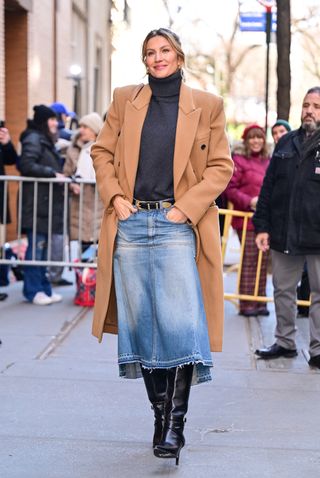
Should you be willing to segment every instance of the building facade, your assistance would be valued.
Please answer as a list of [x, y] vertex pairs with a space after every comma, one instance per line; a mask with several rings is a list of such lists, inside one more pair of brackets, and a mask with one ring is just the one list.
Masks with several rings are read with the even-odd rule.
[[[111, 0], [0, 0], [0, 120], [4, 120], [14, 143], [18, 147], [19, 136], [25, 128], [27, 118], [33, 116], [33, 105], [42, 103], [48, 105], [56, 101], [64, 103], [70, 111], [75, 111], [79, 117], [95, 110], [103, 116], [110, 102], [111, 77], [111, 35], [110, 20]], [[10, 206], [15, 218], [16, 191], [10, 186]], [[15, 236], [15, 223], [9, 227], [9, 240]], [[7, 174], [17, 174], [16, 169], [12, 166], [6, 168]]]
[[49, 105], [56, 100], [65, 103], [69, 110], [74, 111], [80, 116], [89, 112], [96, 111], [102, 114], [106, 111], [110, 100], [110, 59], [111, 55], [110, 38], [110, 15], [111, 1], [107, 0], [0, 0], [0, 119], [5, 119], [7, 126], [10, 130], [15, 144], [25, 126], [26, 118], [32, 116], [32, 105], [42, 103]]

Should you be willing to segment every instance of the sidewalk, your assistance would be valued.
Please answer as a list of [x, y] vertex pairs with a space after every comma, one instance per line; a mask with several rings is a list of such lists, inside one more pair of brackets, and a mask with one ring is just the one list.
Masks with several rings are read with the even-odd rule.
[[23, 302], [20, 282], [9, 287], [9, 298], [0, 304], [0, 337], [3, 343], [0, 349], [0, 478], [138, 478], [161, 477], [268, 478], [273, 475], [282, 478], [318, 478], [320, 471], [320, 389], [319, 372], [310, 369], [307, 363], [308, 319], [299, 319], [297, 323], [299, 328], [298, 341], [300, 352], [296, 359], [280, 359], [267, 362], [256, 360], [253, 354], [254, 349], [264, 343], [269, 346], [273, 341], [274, 313], [268, 318], [249, 320], [238, 316], [234, 306], [226, 302], [225, 340], [223, 353], [214, 355], [215, 366], [214, 379], [211, 383], [192, 387], [186, 432], [187, 446], [181, 451], [180, 464], [177, 468], [172, 460], [161, 460], [153, 457], [151, 445], [153, 419], [142, 381], [119, 380], [116, 362], [116, 336], [107, 335], [101, 345], [90, 334], [92, 310], [72, 306], [74, 287], [56, 288], [65, 297], [62, 303], [44, 307], [35, 306]]

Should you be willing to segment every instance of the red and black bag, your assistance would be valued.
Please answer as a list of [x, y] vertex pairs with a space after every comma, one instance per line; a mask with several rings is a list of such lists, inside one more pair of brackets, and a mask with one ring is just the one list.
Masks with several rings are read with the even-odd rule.
[[94, 306], [95, 297], [96, 281], [96, 269], [91, 267], [87, 267], [83, 268], [75, 268], [76, 280], [76, 294], [74, 300], [74, 304], [87, 307], [91, 307]]

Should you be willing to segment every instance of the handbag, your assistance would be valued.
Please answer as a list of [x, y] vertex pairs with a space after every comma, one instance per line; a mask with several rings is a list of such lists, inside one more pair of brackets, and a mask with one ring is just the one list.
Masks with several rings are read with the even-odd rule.
[[85, 307], [90, 307], [94, 306], [95, 299], [96, 281], [96, 269], [91, 267], [86, 267], [84, 268], [75, 268], [76, 280], [76, 293], [74, 299], [74, 304]]

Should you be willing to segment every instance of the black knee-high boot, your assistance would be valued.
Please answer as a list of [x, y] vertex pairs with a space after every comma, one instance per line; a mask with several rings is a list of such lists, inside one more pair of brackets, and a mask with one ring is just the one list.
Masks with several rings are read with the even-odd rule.
[[191, 385], [193, 370], [193, 365], [187, 365], [183, 367], [177, 367], [176, 370], [174, 380], [174, 386], [172, 391], [171, 400], [168, 399], [168, 405], [171, 409], [165, 418], [164, 428], [161, 442], [154, 449], [155, 456], [162, 458], [175, 458], [177, 466], [179, 463], [179, 457], [181, 448], [185, 445], [185, 439], [183, 433], [186, 413], [188, 409], [188, 403]]
[[154, 425], [153, 448], [160, 443], [162, 436], [166, 403], [167, 397], [167, 369], [155, 369], [149, 370], [141, 367], [143, 377], [149, 400], [151, 402], [154, 413]]

